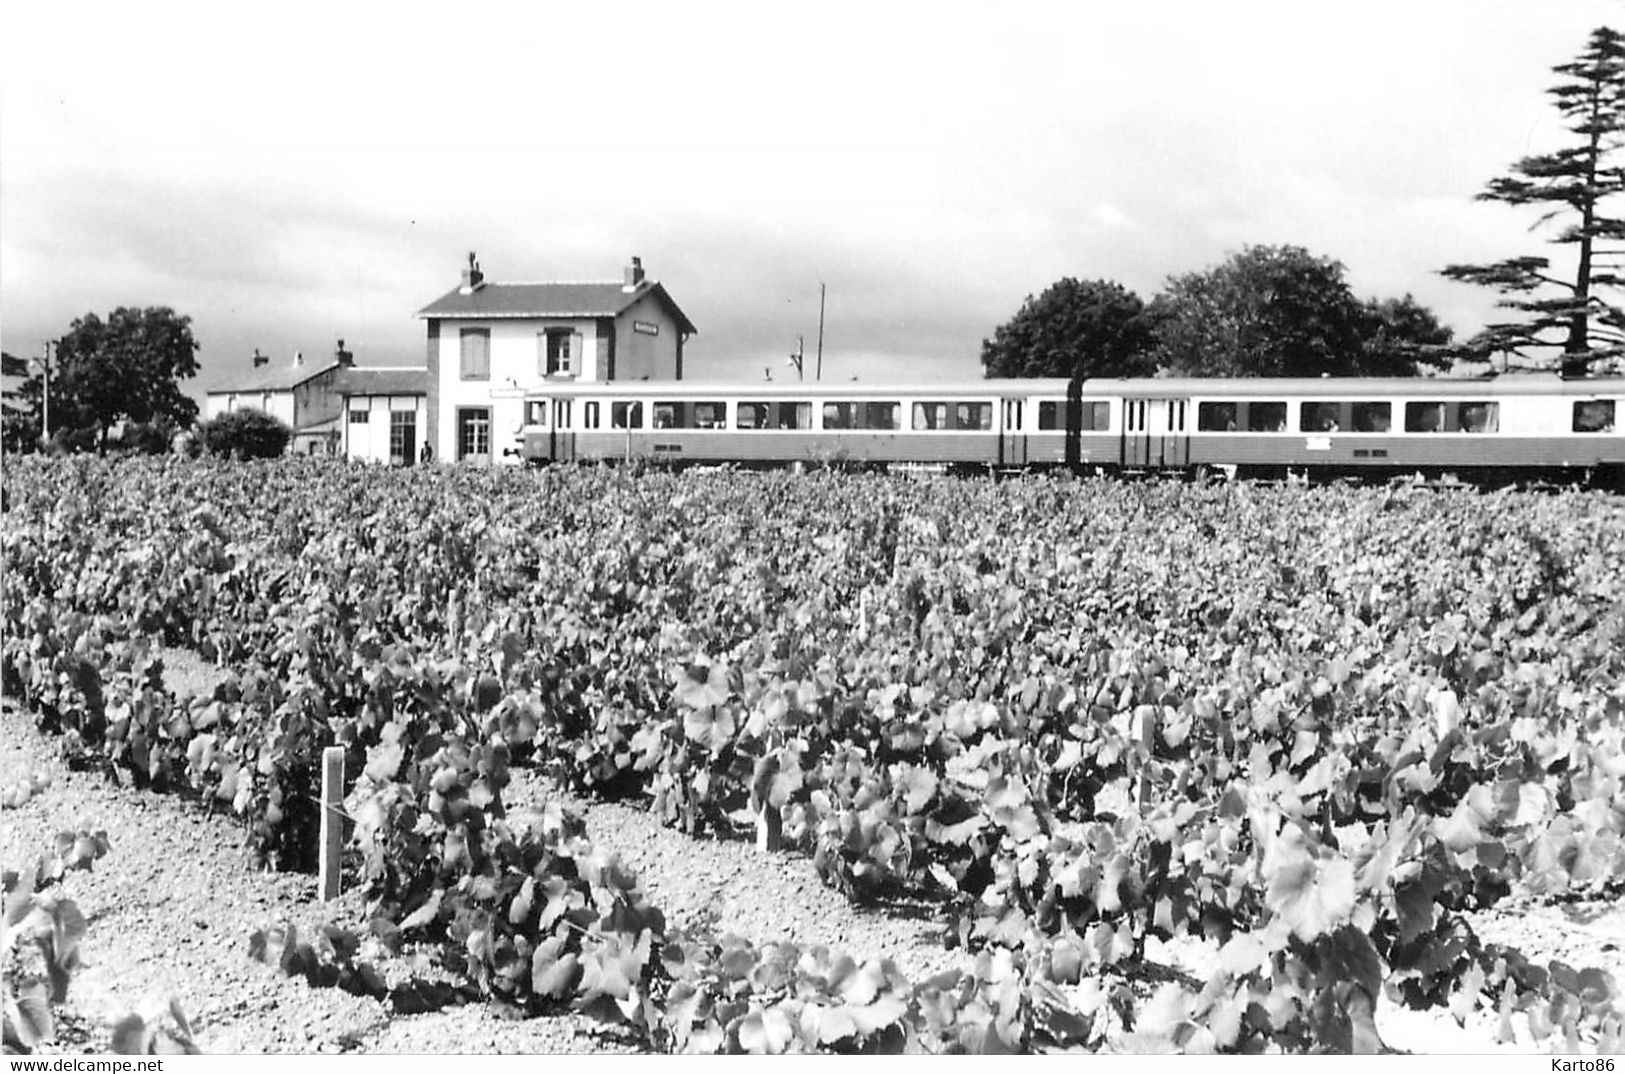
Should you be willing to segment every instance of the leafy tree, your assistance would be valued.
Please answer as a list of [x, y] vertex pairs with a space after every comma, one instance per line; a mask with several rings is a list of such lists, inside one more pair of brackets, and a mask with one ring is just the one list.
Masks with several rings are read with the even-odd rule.
[[1290, 246], [1250, 246], [1211, 269], [1171, 278], [1166, 291], [1152, 304], [1158, 327], [1157, 361], [1164, 370], [1182, 375], [1227, 377], [1351, 375], [1413, 375], [1419, 362], [1442, 366], [1447, 359], [1429, 350], [1447, 329], [1413, 299], [1360, 302], [1348, 287], [1342, 263]]
[[9, 379], [24, 378], [16, 383], [6, 383], [0, 394], [0, 449], [7, 453], [16, 453], [33, 450], [39, 446], [42, 429], [41, 404], [41, 379], [31, 370], [27, 359], [4, 353], [0, 355], [0, 374]]
[[1557, 274], [1546, 256], [1521, 256], [1483, 265], [1451, 264], [1441, 271], [1446, 277], [1496, 288], [1505, 295], [1496, 305], [1520, 313], [1517, 319], [1491, 324], [1469, 343], [1469, 353], [1480, 358], [1498, 352], [1534, 358], [1529, 352], [1561, 349], [1561, 369], [1568, 375], [1584, 374], [1598, 360], [1625, 354], [1625, 307], [1608, 300], [1625, 282], [1616, 269], [1620, 250], [1606, 250], [1599, 244], [1625, 238], [1625, 218], [1604, 212], [1604, 203], [1625, 191], [1625, 172], [1616, 155], [1625, 144], [1625, 37], [1605, 26], [1592, 32], [1588, 45], [1575, 61], [1552, 68], [1564, 79], [1547, 91], [1576, 138], [1563, 148], [1517, 160], [1508, 175], [1493, 179], [1477, 198], [1516, 206], [1533, 205], [1547, 208], [1534, 227], [1562, 219], [1564, 223], [1550, 242], [1577, 248], [1572, 278]]
[[1435, 313], [1407, 293], [1402, 299], [1367, 299], [1364, 305], [1366, 323], [1362, 369], [1367, 376], [1400, 376], [1415, 375], [1418, 364], [1443, 368], [1453, 359], [1449, 349], [1454, 331], [1440, 323]]
[[163, 420], [176, 425], [189, 425], [197, 414], [197, 404], [180, 389], [178, 380], [195, 376], [198, 370], [190, 319], [166, 307], [118, 308], [104, 321], [92, 313], [74, 321], [68, 333], [57, 344], [57, 367], [51, 376], [52, 427], [73, 425], [94, 428], [99, 450], [106, 450], [109, 430], [122, 418], [141, 423]]
[[1056, 282], [1036, 298], [1029, 295], [1013, 319], [998, 328], [992, 340], [983, 340], [981, 360], [987, 377], [1127, 377], [1148, 375], [1155, 369], [1149, 355], [1155, 338], [1145, 303], [1131, 291], [1114, 282], [1104, 280], [1082, 281], [1069, 277]]
[[199, 426], [198, 434], [205, 449], [216, 454], [249, 458], [270, 458], [282, 455], [293, 435], [292, 429], [277, 418], [260, 410], [244, 408], [221, 414]]

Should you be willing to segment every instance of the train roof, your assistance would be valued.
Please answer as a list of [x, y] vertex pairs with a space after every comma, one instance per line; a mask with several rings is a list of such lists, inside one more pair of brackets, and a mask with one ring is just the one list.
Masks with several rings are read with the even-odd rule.
[[[1174, 398], [1338, 398], [1361, 397], [1489, 398], [1533, 395], [1582, 397], [1625, 394], [1625, 376], [1566, 379], [1553, 375], [1489, 376], [1466, 378], [1432, 377], [1378, 378], [1194, 378], [1086, 379], [1080, 390], [1084, 397]], [[696, 399], [717, 396], [769, 399], [911, 397], [964, 398], [1065, 396], [1072, 382], [1062, 378], [1000, 379], [892, 383], [849, 381], [661, 381], [555, 382], [493, 391], [493, 395], [611, 396], [636, 398], [669, 397]]]

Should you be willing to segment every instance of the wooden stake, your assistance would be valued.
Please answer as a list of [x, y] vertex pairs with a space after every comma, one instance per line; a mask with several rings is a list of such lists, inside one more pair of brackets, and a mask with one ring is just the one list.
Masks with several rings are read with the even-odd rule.
[[1134, 751], [1137, 759], [1136, 804], [1142, 816], [1152, 808], [1151, 779], [1150, 767], [1154, 748], [1159, 709], [1150, 705], [1141, 705], [1134, 711], [1132, 732], [1134, 741]]
[[319, 879], [320, 898], [325, 902], [336, 898], [340, 892], [340, 869], [343, 840], [343, 798], [345, 749], [334, 745], [323, 750], [322, 759]]
[[780, 809], [765, 803], [757, 813], [757, 848], [763, 851], [779, 851], [782, 847], [782, 813]]

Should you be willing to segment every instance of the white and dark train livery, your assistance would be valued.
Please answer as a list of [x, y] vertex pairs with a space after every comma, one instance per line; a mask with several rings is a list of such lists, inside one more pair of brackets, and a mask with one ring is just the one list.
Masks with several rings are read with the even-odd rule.
[[1625, 438], [1617, 424], [1625, 405], [1625, 377], [1563, 379], [1550, 374], [1473, 378], [1167, 379], [1008, 379], [895, 385], [819, 382], [724, 383], [703, 381], [559, 384], [524, 390], [524, 423], [516, 429], [511, 453], [535, 463], [648, 459], [685, 464], [781, 465], [826, 462], [879, 466], [901, 464], [1001, 470], [1047, 467], [1133, 471], [1225, 470], [1245, 475], [1452, 472], [1463, 476], [1555, 473], [1588, 474], [1614, 484], [1625, 471]]

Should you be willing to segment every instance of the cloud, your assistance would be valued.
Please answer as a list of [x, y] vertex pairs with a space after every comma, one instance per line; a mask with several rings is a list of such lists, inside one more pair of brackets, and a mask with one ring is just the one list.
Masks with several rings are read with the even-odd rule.
[[[282, 4], [243, 23], [212, 10], [116, 9], [95, 23], [34, 11], [0, 42], [0, 304], [10, 345], [61, 333], [73, 317], [123, 304], [167, 304], [193, 316], [209, 380], [246, 366], [250, 350], [319, 352], [341, 335], [364, 363], [414, 362], [424, 347], [416, 310], [452, 286], [470, 248], [494, 280], [611, 278], [637, 253], [698, 325], [690, 370], [752, 377], [818, 331], [818, 283], [826, 284], [825, 366], [877, 377], [923, 368], [976, 377], [980, 340], [1059, 277], [1112, 278], [1150, 298], [1170, 275], [1206, 268], [1247, 243], [1294, 243], [1343, 261], [1360, 293], [1414, 293], [1467, 333], [1488, 314], [1493, 296], [1437, 278], [1442, 264], [1542, 249], [1518, 213], [1470, 201], [1487, 179], [1559, 130], [1541, 89], [1609, 9], [1585, 0], [1533, 21], [1521, 5], [1375, 1], [1354, 11], [1259, 3], [1112, 11], [1020, 4], [996, 19], [978, 7], [891, 10], [833, 4], [801, 17], [746, 7], [618, 6], [614, 15], [495, 5], [472, 21], [409, 5], [389, 20]], [[186, 62], [153, 62], [173, 45]]]
[[1126, 230], [1138, 227], [1137, 223], [1127, 213], [1113, 205], [1106, 203], [1098, 203], [1088, 208], [1086, 219], [1102, 228], [1113, 230]]

